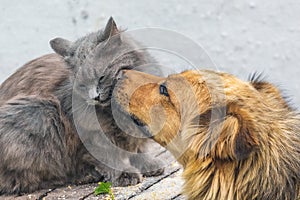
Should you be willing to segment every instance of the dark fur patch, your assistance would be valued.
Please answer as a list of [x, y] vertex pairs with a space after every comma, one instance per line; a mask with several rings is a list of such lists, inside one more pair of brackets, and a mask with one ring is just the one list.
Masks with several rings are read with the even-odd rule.
[[256, 72], [251, 73], [248, 78], [248, 82], [249, 81], [252, 83], [257, 83], [264, 82], [265, 78], [266, 78], [263, 72], [259, 72], [255, 71]]

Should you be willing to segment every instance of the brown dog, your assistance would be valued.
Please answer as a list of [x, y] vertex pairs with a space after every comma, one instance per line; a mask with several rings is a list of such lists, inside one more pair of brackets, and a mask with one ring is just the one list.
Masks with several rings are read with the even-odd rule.
[[129, 115], [145, 134], [151, 137], [157, 142], [168, 149], [184, 167], [183, 175], [185, 182], [183, 193], [190, 199], [286, 199], [294, 199], [299, 198], [300, 184], [300, 119], [296, 111], [289, 107], [277, 88], [270, 83], [254, 78], [249, 82], [244, 82], [229, 74], [203, 70], [204, 71], [186, 71], [180, 74], [172, 75], [167, 78], [161, 78], [134, 71], [127, 71], [122, 81], [119, 82], [114, 92], [114, 100], [125, 115]]

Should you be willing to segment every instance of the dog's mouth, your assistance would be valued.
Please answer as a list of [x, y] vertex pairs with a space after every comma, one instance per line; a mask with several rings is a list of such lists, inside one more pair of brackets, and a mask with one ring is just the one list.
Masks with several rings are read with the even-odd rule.
[[146, 126], [146, 123], [145, 123], [136, 116], [137, 115], [131, 114], [130, 116], [133, 121], [137, 126], [142, 127]]
[[152, 138], [153, 136], [149, 130], [147, 124], [140, 119], [135, 115], [134, 114], [130, 114], [130, 117], [131, 119], [134, 123], [141, 131], [147, 138]]

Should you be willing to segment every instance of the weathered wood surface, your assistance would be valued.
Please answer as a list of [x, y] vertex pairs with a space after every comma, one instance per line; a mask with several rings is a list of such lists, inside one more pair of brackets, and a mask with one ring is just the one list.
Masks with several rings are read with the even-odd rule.
[[[164, 174], [160, 176], [154, 177], [145, 178], [141, 183], [135, 186], [123, 187], [118, 187], [112, 188], [116, 200], [157, 200], [171, 199], [174, 200], [182, 200], [185, 198], [180, 194], [182, 185], [181, 173], [182, 171], [178, 163], [174, 161], [174, 159], [168, 152], [164, 151], [158, 155], [158, 159], [159, 158], [169, 164], [166, 166]], [[21, 200], [32, 200], [36, 199], [47, 200], [88, 200], [98, 200], [110, 199], [108, 195], [103, 195], [95, 196], [93, 192], [98, 183], [91, 184], [76, 186], [72, 185], [65, 187], [46, 190], [42, 190], [31, 194], [27, 194], [22, 196], [0, 196], [0, 200], [14, 200], [12, 199]]]

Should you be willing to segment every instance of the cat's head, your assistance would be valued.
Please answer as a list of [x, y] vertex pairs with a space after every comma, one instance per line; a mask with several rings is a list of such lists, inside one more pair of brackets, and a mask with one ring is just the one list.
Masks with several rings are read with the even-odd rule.
[[123, 69], [132, 69], [137, 67], [154, 61], [146, 51], [139, 49], [138, 43], [125, 35], [123, 31], [119, 31], [113, 18], [111, 17], [106, 24], [105, 28], [81, 38], [74, 42], [61, 38], [56, 38], [50, 41], [50, 45], [56, 53], [64, 57], [65, 60], [70, 68], [74, 73], [75, 92], [81, 95], [88, 103], [97, 105], [106, 106], [110, 104], [111, 94], [114, 86]]

